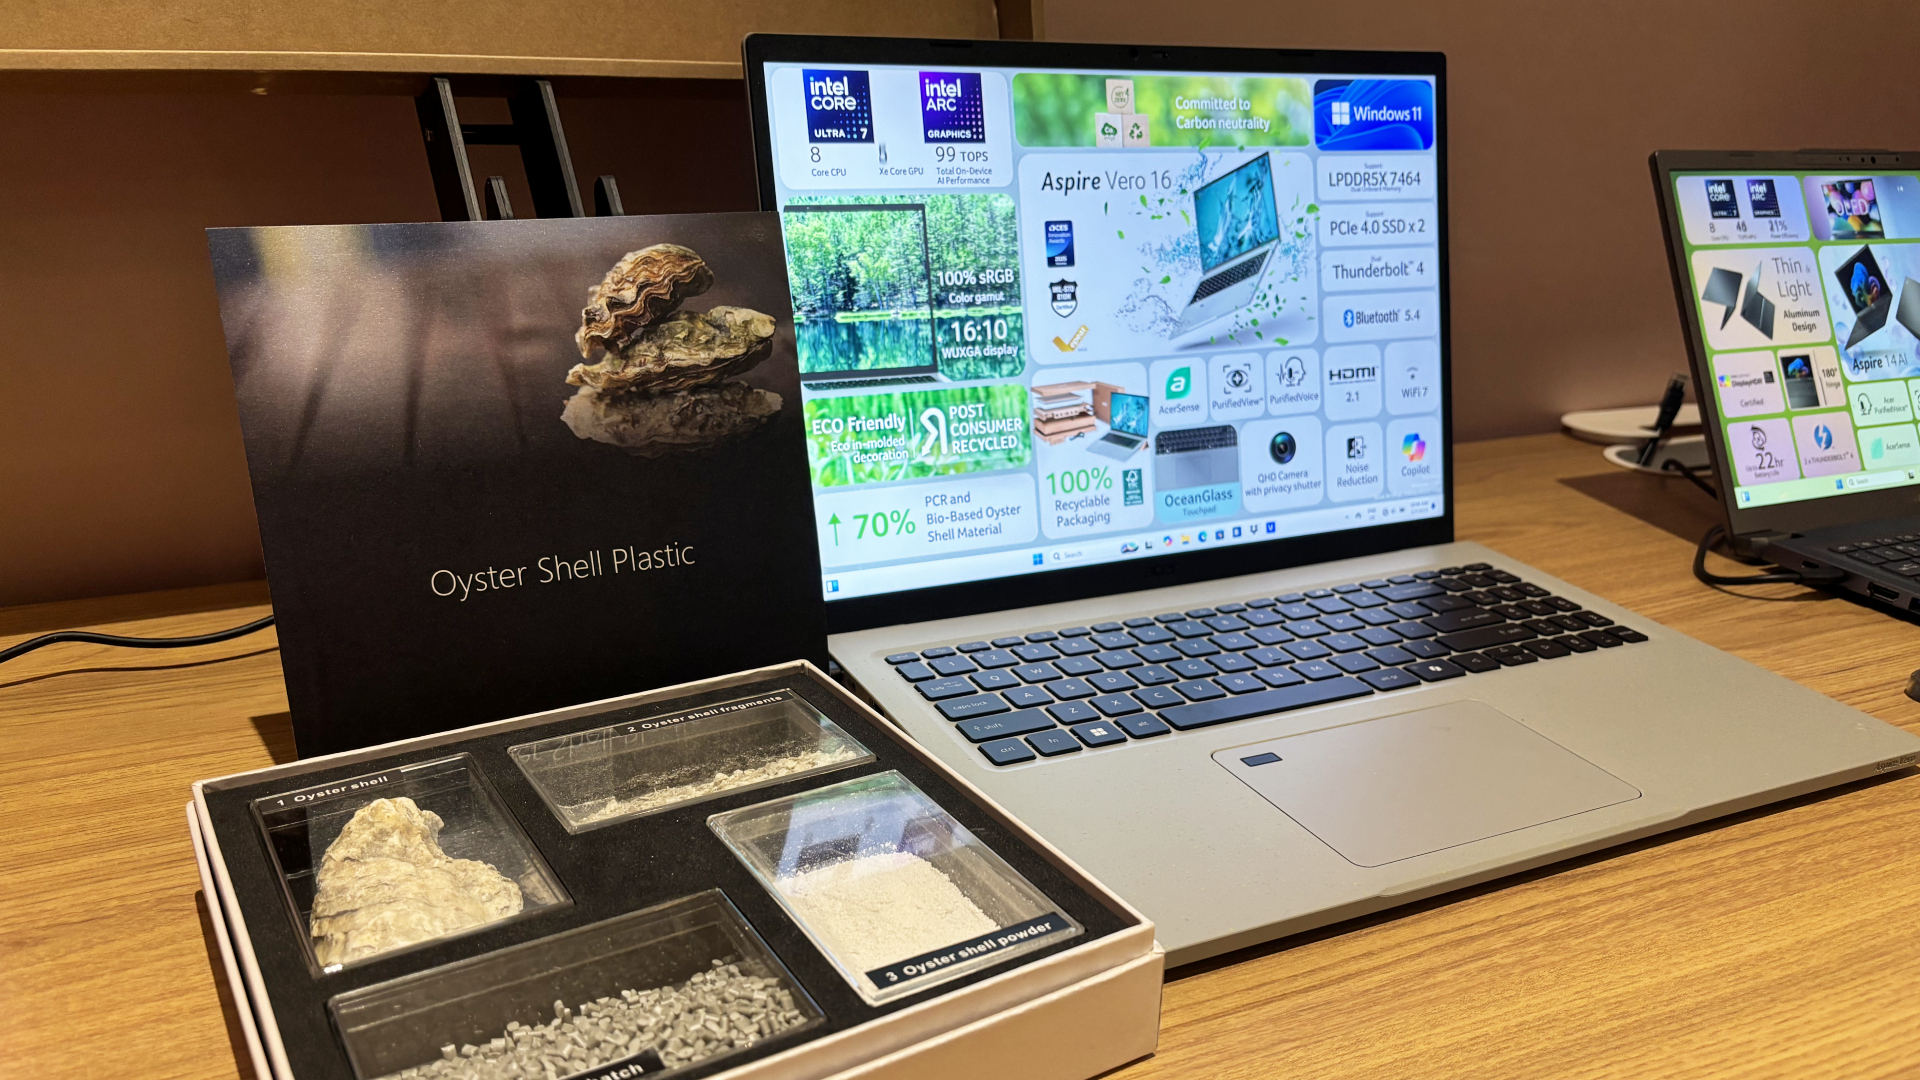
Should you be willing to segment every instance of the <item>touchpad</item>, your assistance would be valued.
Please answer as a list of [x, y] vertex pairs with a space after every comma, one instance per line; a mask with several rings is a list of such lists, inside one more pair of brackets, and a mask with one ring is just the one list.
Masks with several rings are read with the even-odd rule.
[[1352, 863], [1371, 868], [1638, 798], [1639, 790], [1483, 702], [1463, 701], [1217, 752], [1213, 759]]

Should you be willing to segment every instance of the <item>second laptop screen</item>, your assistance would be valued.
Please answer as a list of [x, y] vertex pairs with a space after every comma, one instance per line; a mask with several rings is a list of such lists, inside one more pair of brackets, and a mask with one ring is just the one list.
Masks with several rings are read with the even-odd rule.
[[1433, 81], [1336, 73], [1132, 73], [774, 63], [765, 70], [775, 184], [785, 232], [826, 598], [835, 600], [1443, 514], [1438, 172]]

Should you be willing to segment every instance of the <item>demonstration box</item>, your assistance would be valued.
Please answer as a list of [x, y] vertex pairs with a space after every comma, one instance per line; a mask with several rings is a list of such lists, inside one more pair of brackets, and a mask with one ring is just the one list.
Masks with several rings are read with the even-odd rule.
[[803, 661], [196, 783], [188, 812], [217, 941], [257, 1075], [283, 1080], [698, 1077], [763, 1078], [1093, 1077], [1154, 1050], [1163, 962], [1149, 922], [810, 664]]

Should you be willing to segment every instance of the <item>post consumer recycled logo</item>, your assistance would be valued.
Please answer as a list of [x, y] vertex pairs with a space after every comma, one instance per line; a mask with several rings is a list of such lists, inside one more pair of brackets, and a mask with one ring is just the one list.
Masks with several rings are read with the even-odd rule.
[[927, 477], [964, 474], [1023, 467], [1031, 460], [1031, 418], [1028, 390], [1017, 384], [854, 396], [811, 401], [805, 403], [809, 461], [815, 485], [822, 488]]

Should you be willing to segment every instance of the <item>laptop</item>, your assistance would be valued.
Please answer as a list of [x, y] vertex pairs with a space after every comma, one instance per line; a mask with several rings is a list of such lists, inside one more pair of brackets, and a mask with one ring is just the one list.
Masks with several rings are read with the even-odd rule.
[[1246, 307], [1256, 293], [1269, 257], [1280, 236], [1270, 157], [1263, 153], [1195, 190], [1192, 211], [1200, 266], [1204, 275], [1179, 319], [1172, 335], [1185, 336]]
[[[1045, 222], [1072, 221], [1083, 349], [1057, 350], [1051, 291], [1037, 284], [1025, 294], [1023, 371], [995, 382], [807, 401], [811, 459], [823, 463], [857, 416], [876, 463], [865, 473], [818, 469], [814, 498], [832, 655], [848, 679], [927, 749], [1152, 918], [1175, 965], [1914, 762], [1918, 739], [1481, 545], [1454, 541], [1445, 258], [1448, 101], [1441, 55], [754, 36], [744, 44], [763, 203], [779, 207], [828, 183], [911, 194], [962, 180], [1018, 202], [1018, 227], [975, 244], [1018, 243], [1028, 282], [1047, 284]], [[1195, 268], [1191, 169], [1219, 146], [1267, 148], [1319, 215], [1296, 228], [1308, 268], [1329, 223], [1402, 222], [1379, 249], [1405, 253], [1343, 263], [1392, 267], [1392, 285], [1300, 280], [1312, 318], [1284, 344], [1213, 346], [1168, 359], [1164, 339], [1134, 329], [1183, 257]], [[1034, 436], [1033, 385], [1146, 386], [1154, 461], [1108, 461]], [[892, 172], [881, 172], [870, 145], [811, 141], [805, 71], [865, 89], [849, 104], [885, 136]], [[954, 101], [975, 123], [971, 143], [925, 143], [922, 128]], [[836, 539], [829, 522], [885, 511], [887, 535]], [[1223, 373], [1251, 361], [1262, 376], [1244, 387]], [[1107, 125], [1146, 133], [1131, 146], [1101, 134]]]
[[934, 281], [932, 276], [926, 208], [920, 201], [881, 203], [799, 203], [782, 207], [782, 227], [788, 251], [796, 349], [802, 385], [820, 390], [940, 382], [933, 314]]
[[1148, 396], [1113, 392], [1109, 397], [1110, 428], [1107, 434], [1088, 447], [1089, 451], [1102, 456], [1123, 461], [1133, 456], [1147, 442], [1148, 424]]
[[[1920, 372], [1920, 153], [1821, 151], [1792, 152], [1659, 152], [1651, 160], [1682, 322], [1728, 538], [1735, 550], [1795, 570], [1840, 570], [1846, 578], [1831, 586], [1905, 612], [1920, 611], [1920, 419], [1910, 379]], [[1755, 285], [1779, 307], [1776, 319], [1761, 326], [1726, 317], [1727, 298]]]

